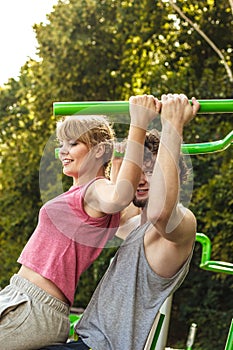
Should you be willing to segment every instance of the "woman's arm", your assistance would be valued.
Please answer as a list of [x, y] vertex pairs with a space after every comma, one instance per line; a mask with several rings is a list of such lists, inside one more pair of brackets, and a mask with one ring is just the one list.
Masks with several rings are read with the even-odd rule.
[[125, 208], [133, 199], [140, 178], [143, 159], [145, 137], [147, 128], [149, 124], [158, 114], [160, 110], [160, 102], [151, 95], [144, 95], [142, 96], [132, 96], [129, 101], [130, 103], [130, 113], [131, 121], [129, 129], [125, 154], [118, 174], [115, 183], [110, 182], [104, 179], [99, 180], [94, 183], [90, 187], [85, 198], [86, 205], [102, 213], [113, 213], [118, 212]]

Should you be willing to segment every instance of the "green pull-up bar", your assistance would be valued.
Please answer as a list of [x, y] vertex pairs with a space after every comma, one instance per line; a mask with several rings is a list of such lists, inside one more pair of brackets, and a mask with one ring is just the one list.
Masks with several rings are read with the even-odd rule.
[[[91, 114], [124, 114], [129, 113], [129, 101], [89, 101], [85, 102], [53, 102], [53, 111], [55, 116], [72, 115], [76, 115], [80, 114], [84, 115]], [[231, 131], [224, 139], [216, 141], [210, 142], [191, 144], [183, 144], [181, 147], [183, 153], [192, 155], [197, 154], [210, 153], [222, 151], [232, 144], [233, 140], [233, 131]], [[198, 113], [233, 113], [233, 99], [223, 99], [217, 100], [198, 100], [200, 104], [200, 108]], [[56, 155], [57, 157], [58, 150], [56, 150]]]
[[[87, 101], [85, 102], [53, 102], [53, 112], [55, 116], [69, 115], [80, 114], [84, 115], [87, 114], [122, 114], [129, 113], [129, 101]], [[198, 113], [233, 113], [233, 99], [217, 99], [215, 100], [198, 100], [200, 104], [200, 108]]]

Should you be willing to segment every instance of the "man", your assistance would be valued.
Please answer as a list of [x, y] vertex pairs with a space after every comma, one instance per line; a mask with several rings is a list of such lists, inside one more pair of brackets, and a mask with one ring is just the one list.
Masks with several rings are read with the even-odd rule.
[[155, 162], [152, 157], [145, 158], [143, 173], [136, 194], [136, 198], [141, 200], [141, 204], [146, 204], [141, 214], [141, 225], [131, 232], [117, 252], [109, 268], [102, 279], [76, 328], [79, 339], [77, 343], [48, 347], [44, 349], [106, 350], [143, 350], [154, 320], [161, 306], [168, 296], [180, 286], [188, 272], [190, 262], [192, 255], [196, 230], [196, 220], [194, 214], [179, 203], [180, 179], [181, 173], [179, 165], [180, 159], [180, 151], [184, 127], [193, 117], [199, 109], [199, 104], [194, 97], [191, 105], [185, 95], [170, 94], [161, 96], [162, 107], [161, 114], [162, 128], [159, 147]]

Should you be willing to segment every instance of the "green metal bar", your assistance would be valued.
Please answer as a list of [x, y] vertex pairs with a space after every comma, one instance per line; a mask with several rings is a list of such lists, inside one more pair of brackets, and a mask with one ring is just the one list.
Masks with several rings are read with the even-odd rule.
[[70, 328], [69, 337], [71, 337], [75, 335], [74, 327], [77, 322], [81, 319], [82, 315], [81, 313], [80, 315], [74, 314], [70, 314], [69, 316], [70, 324]]
[[[85, 115], [90, 114], [124, 114], [129, 112], [129, 102], [125, 101], [89, 101], [87, 102], [54, 102], [53, 106], [54, 116], [68, 115], [83, 114]], [[224, 139], [211, 142], [187, 144], [183, 144], [181, 147], [183, 153], [192, 155], [208, 153], [219, 152], [224, 150], [230, 146], [233, 142], [233, 129]], [[199, 100], [200, 105], [200, 109], [198, 113], [228, 113], [233, 112], [233, 99], [225, 100]]]
[[[87, 101], [85, 102], [53, 102], [53, 112], [55, 116], [69, 115], [78, 114], [122, 114], [129, 113], [129, 101]], [[215, 100], [198, 100], [200, 104], [199, 114], [204, 113], [233, 113], [233, 99], [217, 99]]]
[[189, 144], [183, 144], [181, 147], [183, 153], [193, 155], [198, 154], [211, 153], [223, 151], [229, 147], [233, 142], [233, 129], [224, 139], [216, 141], [203, 143]]
[[196, 233], [196, 241], [202, 244], [202, 254], [201, 259], [200, 268], [210, 271], [220, 273], [233, 274], [233, 263], [226, 262], [222, 261], [214, 261], [210, 260], [211, 254], [211, 242], [209, 238], [205, 235], [202, 233]]
[[196, 233], [196, 241], [200, 243], [202, 245], [202, 249], [201, 264], [202, 265], [206, 263], [206, 261], [209, 261], [211, 256], [211, 242], [209, 238], [209, 237], [202, 233]]
[[231, 263], [220, 261], [212, 261], [210, 260], [203, 264], [200, 264], [200, 267], [203, 269], [214, 272], [218, 273], [233, 274], [233, 264]]
[[155, 350], [156, 345], [161, 331], [162, 326], [164, 321], [165, 315], [161, 313], [159, 319], [156, 329], [152, 342], [150, 348], [150, 350]]
[[226, 344], [225, 349], [226, 350], [232, 350], [233, 348], [233, 319], [232, 319], [228, 335]]

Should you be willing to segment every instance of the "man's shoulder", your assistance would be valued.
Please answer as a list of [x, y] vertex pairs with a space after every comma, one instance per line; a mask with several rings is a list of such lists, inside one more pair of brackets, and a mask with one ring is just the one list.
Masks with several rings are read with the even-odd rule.
[[124, 240], [126, 239], [128, 235], [140, 225], [141, 219], [141, 214], [134, 216], [130, 218], [119, 227], [116, 233], [116, 236]]

